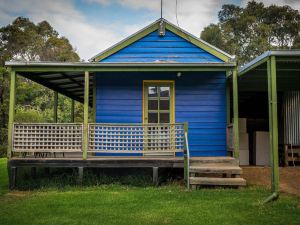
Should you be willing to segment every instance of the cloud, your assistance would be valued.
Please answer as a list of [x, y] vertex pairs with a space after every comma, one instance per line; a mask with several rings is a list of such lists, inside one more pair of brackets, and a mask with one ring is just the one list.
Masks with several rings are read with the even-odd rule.
[[73, 46], [75, 46], [79, 53], [81, 58], [87, 60], [94, 54], [98, 53], [101, 49], [105, 49], [118, 40], [118, 35], [112, 31], [104, 24], [91, 25], [84, 15], [75, 8], [72, 0], [53, 0], [49, 1], [33, 0], [20, 1], [16, 0], [4, 1], [6, 0], [0, 0], [1, 7], [0, 10], [0, 18], [5, 18], [5, 20], [1, 20], [1, 23], [10, 23], [13, 19], [12, 14], [23, 15], [27, 16], [34, 22], [38, 22], [46, 20], [59, 32], [59, 34], [68, 38]]
[[[58, 31], [60, 35], [67, 37], [70, 41], [72, 45], [76, 47], [81, 57], [86, 60], [109, 47], [124, 38], [141, 29], [155, 20], [160, 17], [160, 0], [50, 0], [0, 0], [0, 24], [5, 25], [9, 23], [18, 15], [28, 17], [35, 23], [46, 20]], [[177, 11], [177, 16], [180, 27], [199, 37], [200, 33], [205, 26], [217, 22], [217, 13], [221, 8], [222, 4], [230, 3], [234, 0], [178, 0]], [[79, 2], [82, 4], [100, 4], [96, 7], [106, 7], [112, 12], [105, 15], [100, 14], [91, 22], [88, 12], [84, 12], [80, 7], [76, 8]], [[163, 0], [163, 17], [177, 25], [176, 14], [176, 0]], [[282, 5], [288, 4], [294, 8], [300, 9], [300, 0], [260, 0], [267, 5], [274, 4]], [[124, 14], [129, 18], [134, 14], [137, 19], [134, 23], [127, 23], [115, 15], [113, 9], [123, 10]], [[246, 0], [235, 0], [244, 7], [247, 2]]]
[[[203, 28], [211, 23], [216, 22], [217, 18], [217, 12], [221, 7], [221, 6], [224, 1], [218, 0], [205, 1], [193, 0], [177, 0], [177, 14], [178, 22], [181, 28], [185, 29], [194, 35], [199, 36]], [[95, 0], [84, 0], [87, 2], [94, 3], [98, 3], [102, 5], [115, 4], [120, 5], [124, 7], [138, 11], [143, 10], [151, 11], [156, 13], [158, 19], [160, 16], [160, 0]], [[176, 0], [167, 0], [163, 2], [163, 17], [175, 24], [177, 24], [176, 15]], [[137, 24], [130, 26], [136, 28], [143, 28], [139, 25], [144, 23], [137, 22]], [[148, 25], [150, 22], [154, 22], [149, 20]]]

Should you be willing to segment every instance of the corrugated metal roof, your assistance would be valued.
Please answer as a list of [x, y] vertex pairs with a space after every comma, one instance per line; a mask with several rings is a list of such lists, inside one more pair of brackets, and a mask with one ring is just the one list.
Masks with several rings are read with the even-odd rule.
[[239, 68], [239, 74], [242, 74], [250, 68], [256, 64], [255, 68], [256, 67], [260, 65], [260, 61], [262, 64], [264, 60], [269, 57], [272, 56], [290, 57], [295, 56], [300, 56], [300, 50], [274, 50], [272, 51], [268, 51], [257, 57], [251, 61], [247, 63]]
[[295, 90], [300, 91], [300, 50], [277, 50], [275, 51], [268, 51], [241, 67], [239, 71], [239, 91], [267, 91], [268, 87], [267, 78], [267, 61], [271, 56], [275, 56], [276, 62], [276, 75], [277, 83], [276, 81], [278, 91], [290, 91]]

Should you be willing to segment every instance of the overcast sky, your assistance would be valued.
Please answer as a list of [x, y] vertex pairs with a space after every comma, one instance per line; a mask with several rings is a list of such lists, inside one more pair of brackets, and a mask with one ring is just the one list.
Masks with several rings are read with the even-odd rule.
[[[160, 0], [0, 0], [0, 27], [10, 23], [18, 16], [28, 17], [32, 22], [39, 22], [46, 19], [61, 35], [66, 36], [77, 50], [81, 58], [87, 60], [96, 54], [110, 46], [158, 19], [160, 16]], [[217, 14], [223, 4], [234, 4], [242, 6], [246, 4], [247, 0], [178, 0], [178, 18], [180, 27], [199, 37], [200, 33], [203, 28], [211, 23], [217, 22]], [[163, 0], [163, 17], [176, 25], [176, 0]], [[300, 10], [300, 0], [260, 0], [267, 5], [272, 4], [282, 5], [286, 4], [291, 6], [296, 9]]]

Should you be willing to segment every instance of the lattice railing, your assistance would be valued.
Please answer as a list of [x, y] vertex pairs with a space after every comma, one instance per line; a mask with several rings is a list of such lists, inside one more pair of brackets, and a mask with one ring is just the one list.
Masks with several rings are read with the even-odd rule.
[[184, 147], [184, 124], [89, 124], [89, 144], [88, 151], [91, 152], [116, 153], [159, 153], [157, 152], [167, 153], [182, 152]]
[[21, 123], [23, 124], [15, 123], [13, 130], [13, 152], [78, 152], [82, 151], [82, 142], [83, 124], [60, 124], [54, 123], [44, 124], [46, 123], [37, 124]]
[[[173, 154], [176, 152], [183, 152], [184, 148], [184, 124], [176, 124], [88, 124], [88, 145], [87, 152], [112, 153], [155, 153], [153, 154], [168, 153]], [[63, 153], [74, 152], [83, 152], [83, 124], [71, 124], [43, 123], [39, 124], [19, 123], [15, 123], [13, 130], [13, 152], [28, 153], [54, 153], [59, 152]]]
[[229, 124], [227, 127], [227, 151], [233, 152], [234, 150], [234, 131], [233, 124]]

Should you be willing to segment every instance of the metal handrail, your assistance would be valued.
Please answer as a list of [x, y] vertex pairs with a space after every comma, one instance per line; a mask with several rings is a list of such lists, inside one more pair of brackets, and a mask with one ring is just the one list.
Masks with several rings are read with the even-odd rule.
[[190, 182], [189, 178], [190, 172], [190, 153], [189, 148], [188, 137], [188, 133], [186, 130], [184, 134], [185, 138], [185, 144], [186, 142], [185, 146], [186, 150], [187, 162], [187, 166], [186, 170], [187, 168], [186, 174], [187, 172], [187, 187], [189, 190], [190, 186]]

